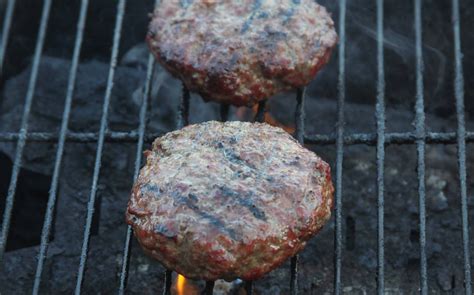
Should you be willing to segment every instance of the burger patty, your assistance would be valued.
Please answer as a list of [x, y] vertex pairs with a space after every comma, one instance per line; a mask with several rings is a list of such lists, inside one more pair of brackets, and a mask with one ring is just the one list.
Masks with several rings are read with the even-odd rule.
[[330, 217], [333, 201], [333, 189], [329, 165], [315, 154], [303, 147], [282, 129], [259, 123], [231, 122], [223, 123], [213, 121], [191, 126], [169, 133], [154, 141], [152, 151], [146, 151], [146, 163], [134, 185], [126, 214], [126, 221], [133, 227], [135, 235], [146, 253], [160, 261], [164, 266], [189, 278], [209, 280], [223, 279], [230, 280], [237, 279], [254, 280], [275, 268], [304, 248], [307, 241], [318, 232]]
[[325, 8], [319, 5], [313, 0], [246, 0], [234, 1], [212, 0], [182, 0], [180, 1], [164, 1], [155, 9], [147, 37], [149, 47], [160, 63], [175, 76], [181, 79], [190, 90], [199, 93], [205, 99], [240, 106], [245, 105], [250, 106], [279, 92], [307, 85], [327, 62], [337, 39], [333, 21]]

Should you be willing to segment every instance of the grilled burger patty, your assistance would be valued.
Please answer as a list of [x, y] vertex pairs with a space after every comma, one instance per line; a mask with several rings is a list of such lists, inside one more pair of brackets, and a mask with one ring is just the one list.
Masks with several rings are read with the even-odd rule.
[[149, 29], [147, 40], [151, 50], [161, 64], [175, 76], [181, 79], [190, 90], [199, 93], [206, 100], [211, 100], [240, 106], [245, 105], [250, 106], [279, 92], [307, 85], [314, 77], [321, 67], [325, 65], [337, 40], [333, 22], [325, 8], [319, 5], [313, 0], [241, 0], [237, 1], [209, 0], [182, 0], [180, 1], [163, 1], [155, 10]]
[[282, 129], [259, 123], [233, 122], [222, 123], [213, 121], [187, 127], [167, 134], [155, 140], [152, 151], [146, 151], [146, 163], [134, 185], [126, 214], [127, 223], [133, 227], [135, 235], [146, 253], [162, 262], [166, 267], [193, 279], [215, 280], [222, 278], [228, 280], [239, 278], [250, 280], [256, 279], [275, 268], [304, 248], [307, 240], [317, 233], [330, 217], [333, 201], [333, 189], [329, 165], [312, 152], [304, 148]]

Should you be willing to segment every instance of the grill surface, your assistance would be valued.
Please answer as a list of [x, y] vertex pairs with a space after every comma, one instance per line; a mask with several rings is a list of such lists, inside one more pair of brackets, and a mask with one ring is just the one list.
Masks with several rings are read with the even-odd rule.
[[[465, 294], [472, 294], [469, 243], [469, 230], [466, 175], [466, 142], [474, 142], [474, 132], [466, 132], [464, 112], [464, 93], [459, 12], [459, 0], [452, 0], [452, 20], [454, 36], [455, 60], [455, 100], [457, 119], [457, 132], [427, 132], [425, 126], [421, 14], [422, 10], [421, 0], [414, 0], [416, 48], [416, 97], [414, 130], [401, 133], [385, 133], [385, 80], [384, 57], [384, 0], [377, 0], [377, 60], [378, 68], [376, 113], [376, 133], [345, 134], [344, 112], [345, 96], [346, 0], [339, 0], [339, 59], [337, 127], [335, 135], [308, 135], [304, 133], [305, 113], [304, 105], [305, 89], [297, 90], [295, 117], [296, 128], [295, 137], [300, 142], [323, 145], [336, 145], [335, 181], [336, 185], [334, 263], [334, 294], [342, 294], [341, 270], [342, 250], [342, 215], [344, 146], [360, 144], [376, 146], [377, 182], [377, 232], [378, 236], [377, 257], [377, 294], [384, 294], [384, 175], [385, 147], [390, 144], [415, 144], [417, 152], [417, 165], [419, 208], [420, 294], [428, 294], [426, 239], [426, 225], [425, 152], [426, 144], [457, 144], [462, 224], [462, 243], [464, 254], [464, 284]], [[105, 93], [99, 133], [76, 133], [67, 131], [74, 91], [89, 0], [82, 0], [73, 55], [60, 132], [28, 132], [28, 122], [36, 85], [39, 66], [42, 54], [52, 0], [44, 0], [41, 20], [20, 130], [16, 133], [0, 133], [0, 142], [16, 142], [16, 151], [11, 179], [7, 196], [0, 237], [0, 266], [2, 263], [7, 241], [20, 168], [26, 142], [54, 142], [58, 144], [45, 220], [43, 227], [33, 290], [34, 295], [39, 293], [55, 206], [65, 142], [97, 142], [97, 150], [87, 212], [75, 293], [80, 295], [87, 262], [92, 222], [105, 141], [137, 143], [134, 180], [137, 176], [142, 162], [142, 153], [144, 142], [149, 142], [161, 134], [146, 133], [146, 123], [155, 63], [153, 57], [149, 56], [142, 103], [140, 109], [138, 130], [130, 132], [110, 132], [107, 127], [109, 108], [120, 42], [123, 19], [126, 7], [126, 0], [118, 0], [116, 20], [107, 86]], [[126, 291], [130, 258], [132, 229], [128, 225], [123, 252], [123, 258], [118, 289], [121, 295]], [[16, 0], [8, 0], [3, 27], [2, 42], [0, 46], [0, 72], [2, 68]], [[179, 112], [178, 129], [188, 124], [190, 95], [187, 89], [183, 89]], [[298, 256], [291, 259], [290, 280], [290, 294], [298, 294]], [[164, 283], [164, 294], [170, 294], [172, 273], [167, 270]], [[260, 102], [255, 121], [263, 121], [266, 103]], [[226, 120], [229, 113], [229, 106], [221, 106], [221, 119]], [[207, 282], [204, 294], [212, 294], [214, 282]], [[252, 282], [246, 282], [247, 294], [253, 294]]]

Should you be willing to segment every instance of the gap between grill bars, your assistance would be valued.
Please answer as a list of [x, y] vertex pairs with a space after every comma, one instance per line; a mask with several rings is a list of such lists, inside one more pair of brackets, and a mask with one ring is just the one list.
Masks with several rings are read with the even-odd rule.
[[[18, 177], [22, 162], [23, 151], [26, 143], [29, 117], [34, 96], [40, 62], [43, 50], [49, 18], [51, 4], [51, 0], [44, 0], [38, 36], [34, 54], [32, 70], [27, 90], [21, 124], [21, 128], [18, 136], [13, 167], [11, 176], [11, 180], [8, 189], [5, 208], [3, 214], [2, 226], [0, 236], [0, 267], [3, 265], [3, 258], [6, 246], [10, 225]], [[5, 40], [7, 40], [9, 36], [5, 36]]]
[[[139, 137], [137, 145], [136, 158], [134, 170], [134, 176], [133, 181], [138, 178], [139, 173], [141, 165], [145, 132], [146, 126], [146, 120], [147, 112], [150, 96], [151, 83], [153, 75], [155, 62], [153, 56], [150, 54], [148, 58], [147, 72], [147, 76], [142, 100], [142, 104], [140, 110], [140, 118]], [[123, 256], [121, 272], [120, 277], [119, 294], [124, 294], [127, 285], [128, 273], [131, 251], [131, 244], [132, 229], [130, 225], [127, 225], [127, 228]]]
[[125, 0], [120, 0], [118, 3], [117, 15], [113, 38], [113, 44], [109, 71], [106, 90], [102, 110], [102, 114], [95, 162], [91, 189], [87, 209], [86, 222], [84, 228], [84, 234], [77, 278], [76, 285], [75, 294], [81, 294], [82, 284], [83, 284], [90, 243], [91, 229], [99, 178], [104, 144], [105, 140], [105, 132], [107, 129], [109, 108], [117, 63], [123, 21], [125, 10]]
[[50, 188], [46, 213], [42, 231], [40, 248], [38, 256], [38, 260], [33, 289], [33, 294], [38, 294], [39, 292], [44, 263], [46, 257], [54, 212], [55, 208], [61, 166], [69, 120], [76, 79], [77, 72], [80, 54], [87, 13], [88, 4], [88, 0], [82, 0], [79, 19], [77, 26], [77, 34], [72, 61], [72, 65], [68, 82], [68, 86], [60, 133], [54, 167], [52, 182]]
[[10, 31], [12, 21], [13, 17], [16, 0], [8, 0], [8, 1], [5, 13], [3, 25], [2, 30], [2, 37], [0, 45], [0, 77], [2, 77], [4, 60], [6, 49], [8, 45], [8, 39]]
[[[298, 90], [295, 115], [296, 129], [295, 137], [302, 143], [325, 145], [336, 145], [335, 245], [334, 254], [335, 273], [334, 278], [334, 294], [340, 294], [342, 287], [342, 199], [343, 195], [342, 170], [345, 145], [365, 144], [377, 146], [377, 220], [378, 246], [377, 289], [379, 295], [384, 293], [384, 170], [385, 146], [391, 144], [415, 144], [417, 152], [417, 165], [419, 208], [420, 250], [420, 294], [428, 294], [428, 271], [426, 257], [426, 229], [425, 154], [426, 144], [457, 144], [458, 150], [459, 178], [462, 230], [465, 294], [472, 294], [469, 243], [469, 226], [467, 200], [466, 143], [474, 141], [474, 132], [466, 132], [464, 110], [464, 83], [460, 31], [459, 0], [452, 0], [452, 22], [454, 35], [455, 85], [455, 102], [458, 127], [457, 132], [427, 132], [425, 126], [423, 71], [422, 5], [420, 0], [414, 0], [414, 25], [416, 41], [416, 95], [414, 131], [399, 133], [385, 133], [385, 109], [384, 28], [384, 0], [377, 0], [377, 63], [378, 67], [376, 115], [377, 133], [344, 134], [346, 15], [346, 0], [339, 0], [339, 59], [337, 125], [335, 134], [321, 135], [305, 135], [304, 130], [304, 89]], [[21, 125], [19, 132], [0, 132], [0, 142], [16, 142], [15, 159], [4, 212], [0, 237], [0, 268], [2, 264], [7, 240], [19, 171], [26, 142], [58, 142], [50, 193], [43, 227], [33, 290], [33, 294], [38, 294], [41, 282], [41, 277], [48, 247], [48, 242], [54, 210], [63, 153], [66, 142], [97, 142], [98, 144], [83, 240], [75, 293], [80, 295], [86, 267], [95, 198], [105, 142], [137, 142], [134, 176], [136, 180], [141, 165], [144, 142], [150, 142], [163, 133], [145, 133], [151, 85], [155, 63], [153, 57], [149, 55], [147, 72], [137, 132], [109, 132], [107, 128], [108, 112], [119, 48], [126, 0], [118, 0], [117, 11], [109, 73], [102, 111], [101, 123], [99, 132], [76, 133], [68, 131], [68, 124], [87, 13], [88, 0], [82, 0], [77, 27], [77, 32], [68, 83], [60, 132], [28, 132], [28, 121], [34, 94], [49, 18], [52, 0], [44, 0], [30, 79], [27, 90]], [[0, 70], [1, 74], [16, 1], [9, 0], [4, 18], [0, 48]], [[119, 294], [125, 293], [131, 250], [131, 227], [127, 226], [120, 277]], [[184, 88], [179, 114], [178, 129], [189, 123], [189, 105], [190, 93]], [[297, 294], [297, 256], [291, 260], [290, 279], [290, 294]], [[173, 272], [165, 271], [164, 294], [170, 294]], [[265, 102], [261, 102], [255, 120], [264, 121]], [[221, 106], [221, 121], [228, 120], [229, 106]], [[246, 282], [245, 287], [249, 295], [253, 292], [253, 282]], [[212, 294], [213, 282], [207, 282], [205, 294]]]

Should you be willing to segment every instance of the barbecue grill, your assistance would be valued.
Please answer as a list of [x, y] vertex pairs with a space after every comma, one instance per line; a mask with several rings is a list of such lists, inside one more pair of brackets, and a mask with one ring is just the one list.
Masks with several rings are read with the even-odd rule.
[[[294, 136], [299, 142], [314, 145], [336, 145], [336, 160], [333, 166], [335, 174], [334, 252], [333, 292], [340, 295], [344, 290], [342, 273], [343, 245], [343, 166], [345, 146], [356, 145], [366, 145], [376, 148], [376, 189], [377, 203], [373, 205], [373, 210], [377, 210], [376, 286], [378, 294], [385, 294], [385, 238], [384, 234], [385, 164], [385, 150], [387, 145], [416, 145], [419, 213], [419, 293], [428, 295], [429, 287], [426, 242], [426, 223], [425, 152], [427, 144], [457, 144], [459, 198], [462, 224], [462, 239], [451, 243], [462, 243], [464, 280], [463, 290], [465, 294], [472, 294], [468, 199], [466, 167], [466, 144], [474, 141], [474, 131], [466, 130], [464, 103], [464, 80], [462, 62], [459, 0], [452, 0], [452, 28], [454, 35], [455, 90], [453, 103], [456, 107], [457, 132], [427, 132], [425, 124], [423, 44], [422, 35], [422, 0], [414, 0], [414, 23], [416, 42], [416, 88], [415, 119], [414, 128], [405, 132], [386, 133], [384, 46], [384, 0], [376, 0], [377, 14], [376, 34], [377, 38], [376, 125], [376, 133], [345, 133], [346, 67], [346, 0], [339, 0], [338, 45], [337, 119], [336, 132], [332, 134], [305, 134], [305, 89], [298, 89], [296, 95], [296, 108], [294, 114], [296, 132]], [[132, 131], [109, 131], [108, 118], [118, 59], [124, 16], [126, 9], [126, 0], [118, 0], [112, 51], [99, 128], [97, 132], [71, 132], [68, 127], [75, 90], [89, 2], [82, 0], [77, 25], [77, 32], [68, 80], [68, 84], [60, 131], [29, 132], [29, 118], [35, 96], [39, 69], [49, 22], [52, 0], [44, 0], [39, 29], [24, 106], [20, 129], [16, 132], [0, 132], [0, 142], [15, 142], [16, 147], [11, 177], [6, 198], [0, 235], [0, 265], [5, 263], [5, 254], [25, 146], [27, 142], [40, 142], [57, 143], [54, 166], [36, 263], [36, 269], [31, 278], [33, 294], [41, 293], [42, 286], [58, 196], [58, 188], [66, 143], [88, 144], [93, 143], [97, 145], [91, 186], [87, 206], [81, 250], [75, 284], [75, 293], [80, 294], [83, 289], [98, 196], [99, 182], [106, 141], [114, 144], [135, 143], [136, 153], [133, 179], [137, 178], [142, 162], [142, 153], [145, 142], [150, 142], [162, 133], [147, 133], [147, 112], [152, 98], [151, 91], [155, 70], [155, 59], [150, 55], [148, 60], [137, 129]], [[123, 244], [123, 256], [118, 274], [117, 291], [121, 294], [126, 293], [131, 256], [136, 254], [131, 251], [132, 239], [132, 229], [124, 225], [125, 237], [124, 241], [111, 241]], [[0, 46], [0, 71], [4, 62], [11, 28], [14, 21], [15, 0], [7, 0]], [[177, 129], [189, 124], [191, 93], [183, 86]], [[298, 272], [299, 258], [293, 257], [288, 270], [290, 294], [304, 294], [297, 284], [302, 278]], [[163, 285], [164, 294], [171, 294], [173, 272], [166, 271], [164, 281], [149, 283]], [[267, 102], [260, 102], [255, 121], [263, 121]], [[223, 104], [220, 110], [221, 120], [228, 120], [230, 109]], [[212, 295], [214, 282], [207, 282], [203, 293]], [[252, 295], [254, 282], [245, 282], [246, 293]]]

